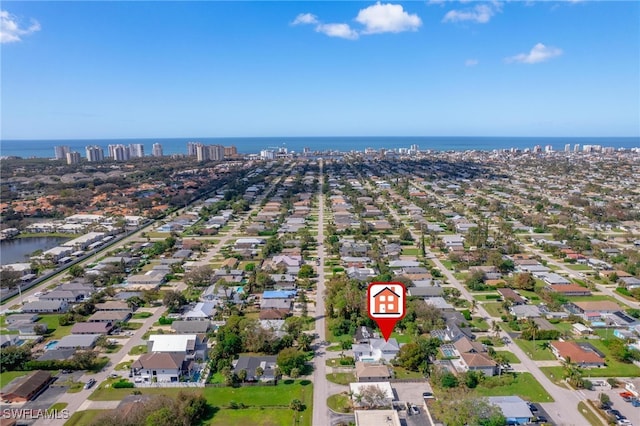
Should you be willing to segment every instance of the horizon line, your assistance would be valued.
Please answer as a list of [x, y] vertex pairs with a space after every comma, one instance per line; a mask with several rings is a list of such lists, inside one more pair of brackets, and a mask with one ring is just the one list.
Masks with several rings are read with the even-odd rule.
[[360, 135], [356, 136], [352, 135], [347, 136], [343, 135], [329, 135], [327, 136], [203, 136], [193, 137], [189, 136], [171, 137], [103, 137], [101, 138], [95, 137], [53, 138], [4, 138], [0, 137], [0, 142], [5, 141], [75, 141], [126, 140], [134, 139], [141, 140], [184, 139], [194, 139], [194, 143], [199, 139], [271, 139], [275, 138], [286, 139], [304, 139], [345, 138], [503, 138], [531, 138], [552, 139], [584, 138], [597, 139], [624, 138], [633, 138], [640, 139], [640, 135], [622, 136], [579, 136], [575, 135], [569, 136], [497, 136], [491, 135], [487, 136], [479, 135], [473, 136], [451, 135], [434, 135], [430, 136], [422, 135]]

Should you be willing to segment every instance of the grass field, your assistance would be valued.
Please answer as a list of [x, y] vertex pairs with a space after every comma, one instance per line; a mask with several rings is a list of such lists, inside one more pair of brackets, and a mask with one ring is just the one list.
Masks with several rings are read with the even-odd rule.
[[395, 378], [401, 379], [412, 378], [423, 379], [425, 376], [421, 373], [408, 370], [402, 367], [396, 367], [398, 366], [392, 368], [395, 374]]
[[47, 325], [48, 329], [48, 337], [55, 339], [60, 339], [65, 336], [70, 334], [72, 325], [64, 326], [60, 326], [58, 318], [61, 316], [57, 314], [45, 314], [36, 322], [42, 323]]
[[[275, 387], [271, 386], [206, 388], [202, 391], [204, 396], [211, 405], [218, 408], [212, 418], [206, 421], [206, 424], [215, 425], [258, 425], [273, 426], [287, 424], [297, 419], [300, 425], [311, 425], [313, 393], [313, 387], [311, 382], [303, 380], [295, 381], [282, 381]], [[132, 394], [132, 389], [117, 389], [100, 387], [90, 396], [91, 400], [103, 401], [112, 400], [120, 400], [127, 396]], [[153, 394], [174, 397], [180, 392], [180, 388], [139, 388], [142, 394]], [[288, 408], [293, 399], [299, 399], [307, 407], [304, 411], [295, 413]], [[241, 403], [249, 408], [235, 410], [226, 408], [232, 402]], [[83, 421], [82, 423], [72, 423], [76, 425], [89, 424]]]
[[352, 411], [351, 403], [348, 396], [343, 393], [339, 393], [341, 394], [336, 394], [332, 395], [327, 399], [327, 403], [328, 407], [334, 411], [341, 413], [348, 413]]
[[520, 363], [520, 359], [513, 353], [506, 350], [501, 350], [503, 351], [496, 351], [497, 353], [502, 354], [509, 363], [512, 364]]
[[590, 425], [595, 426], [601, 426], [602, 422], [594, 412], [587, 405], [584, 401], [578, 402], [578, 409], [585, 418], [586, 418]]
[[537, 340], [534, 347], [534, 342], [520, 339], [514, 339], [514, 341], [524, 352], [528, 354], [531, 359], [536, 360], [556, 360], [556, 358], [553, 354], [549, 349], [543, 349], [540, 345], [545, 341], [541, 341]]
[[139, 345], [132, 347], [128, 354], [131, 355], [139, 355], [143, 354], [147, 352], [147, 345]]
[[133, 313], [132, 319], [145, 319], [151, 317], [153, 314], [149, 312], [139, 312], [134, 314]]
[[529, 373], [518, 373], [512, 383], [493, 387], [489, 387], [489, 385], [505, 379], [496, 376], [487, 379], [476, 388], [477, 394], [481, 396], [505, 396], [516, 395], [532, 402], [553, 402], [554, 400], [546, 391], [538, 381]]
[[590, 296], [573, 296], [567, 297], [568, 300], [572, 302], [593, 301], [611, 301], [620, 304], [620, 302], [616, 300], [616, 299], [608, 295], [596, 294], [595, 293]]
[[418, 248], [404, 248], [403, 246], [402, 251], [402, 255], [409, 255], [418, 256], [422, 254], [420, 249]]
[[30, 371], [5, 371], [0, 374], [0, 388], [4, 387], [6, 385], [16, 378], [24, 376], [30, 373]]
[[100, 414], [106, 412], [103, 410], [85, 410], [83, 411], [79, 411], [75, 413], [65, 422], [64, 426], [84, 426], [88, 425]]
[[348, 385], [349, 383], [356, 382], [356, 378], [354, 373], [331, 373], [327, 375], [327, 380], [333, 383], [344, 385]]
[[483, 303], [482, 306], [487, 312], [487, 313], [493, 317], [500, 318], [503, 313], [502, 304], [501, 302], [490, 302], [486, 303]]
[[402, 343], [408, 343], [412, 341], [413, 340], [412, 336], [404, 334], [401, 334], [394, 332], [391, 335], [391, 337], [396, 339], [398, 343], [404, 344]]

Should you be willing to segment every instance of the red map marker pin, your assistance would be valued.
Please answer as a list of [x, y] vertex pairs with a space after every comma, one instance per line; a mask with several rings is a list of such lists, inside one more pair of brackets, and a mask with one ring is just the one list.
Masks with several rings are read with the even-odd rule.
[[406, 306], [406, 290], [404, 285], [399, 282], [373, 282], [369, 284], [367, 295], [367, 306], [369, 317], [377, 323], [385, 340], [388, 341], [397, 322], [405, 316]]

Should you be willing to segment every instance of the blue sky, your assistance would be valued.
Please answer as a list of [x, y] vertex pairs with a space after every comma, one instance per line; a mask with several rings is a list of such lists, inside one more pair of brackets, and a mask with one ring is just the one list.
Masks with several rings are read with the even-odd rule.
[[6, 139], [55, 139], [74, 138], [280, 136], [388, 136], [640, 136], [640, 6], [637, 1], [495, 2], [255, 2], [6, 2], [1, 3], [1, 138]]

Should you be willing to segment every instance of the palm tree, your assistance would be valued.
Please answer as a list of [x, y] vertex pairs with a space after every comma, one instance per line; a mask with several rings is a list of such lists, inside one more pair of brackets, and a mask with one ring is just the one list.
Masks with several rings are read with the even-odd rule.
[[501, 330], [501, 329], [497, 321], [493, 320], [492, 321], [491, 328], [496, 338], [498, 338], [500, 334]]
[[532, 318], [528, 319], [526, 323], [526, 327], [524, 331], [528, 333], [531, 333], [533, 341], [533, 346], [535, 352], [536, 349], [535, 341], [536, 333], [539, 329], [538, 325]]

